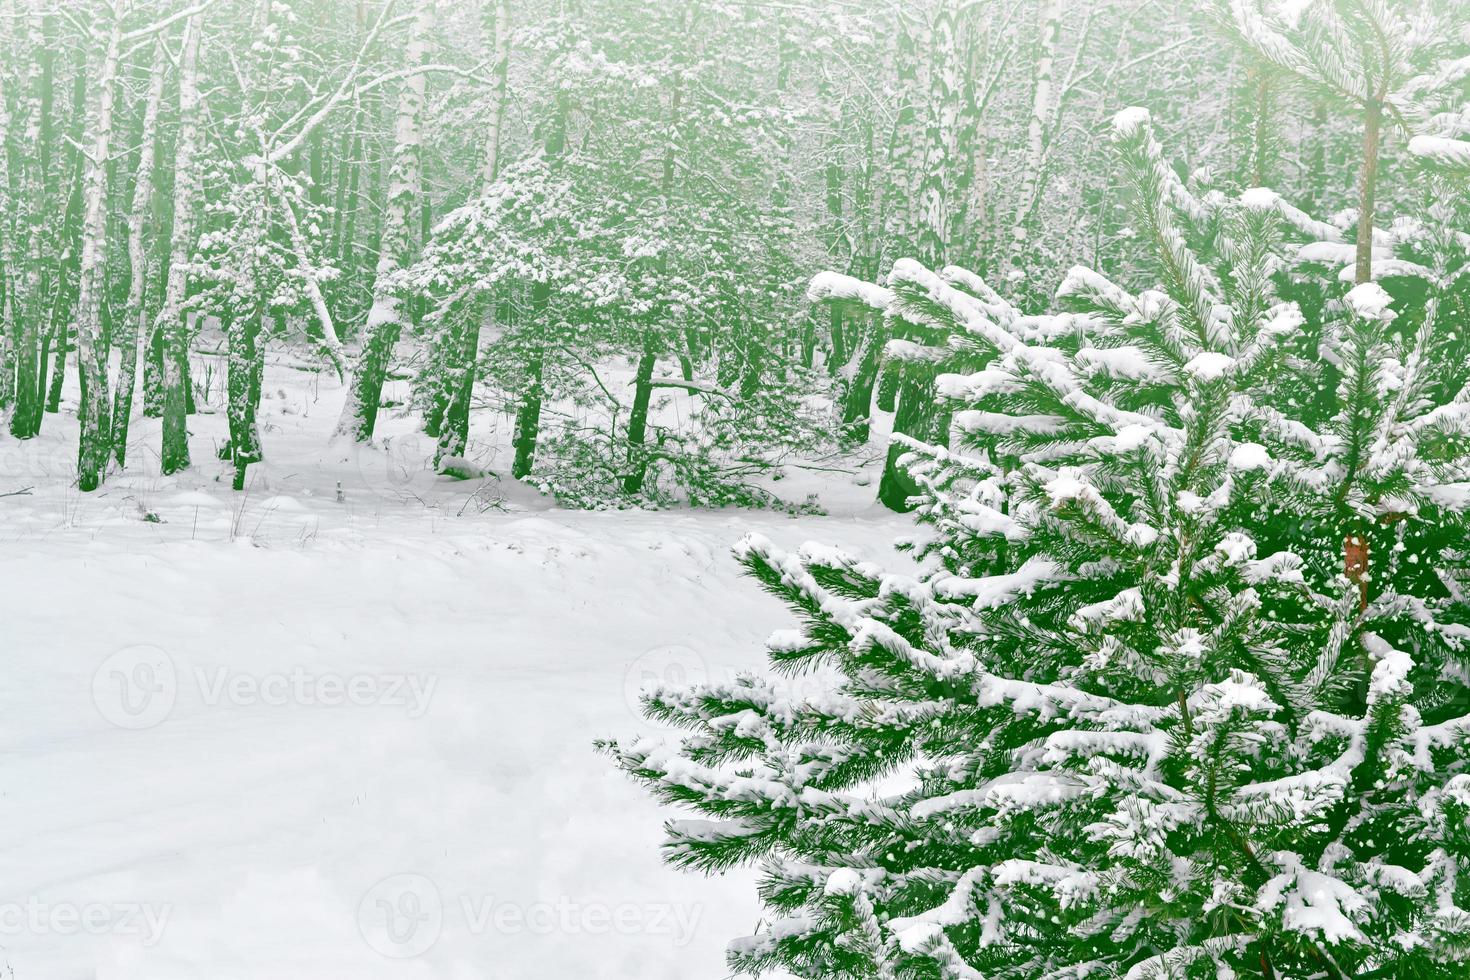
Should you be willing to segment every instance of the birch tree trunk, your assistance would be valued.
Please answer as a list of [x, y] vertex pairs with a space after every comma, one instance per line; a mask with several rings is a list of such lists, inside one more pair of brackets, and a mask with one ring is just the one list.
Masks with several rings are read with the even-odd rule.
[[[374, 430], [382, 391], [391, 355], [406, 319], [402, 302], [388, 289], [388, 279], [410, 255], [413, 241], [410, 213], [419, 190], [421, 119], [425, 98], [426, 76], [421, 71], [407, 77], [400, 89], [395, 126], [395, 142], [375, 278], [372, 303], [364, 329], [365, 334], [358, 363], [334, 434], [361, 442], [370, 439]], [[410, 67], [423, 66], [433, 19], [431, 0], [419, 0], [406, 48], [406, 59]]]
[[25, 155], [20, 184], [26, 210], [25, 268], [12, 276], [12, 285], [18, 285], [18, 295], [12, 295], [12, 314], [15, 318], [16, 378], [15, 407], [10, 420], [10, 433], [17, 439], [30, 439], [39, 433], [43, 416], [45, 365], [40, 350], [44, 312], [43, 277], [45, 254], [47, 192], [50, 128], [49, 119], [51, 78], [42, 14], [33, 9], [27, 19], [27, 46], [31, 53], [24, 108], [24, 142], [35, 151]]
[[920, 77], [920, 45], [923, 26], [911, 23], [919, 14], [907, 13], [900, 7], [893, 12], [897, 20], [894, 55], [895, 86], [900, 100], [888, 146], [879, 212], [881, 246], [874, 265], [882, 266], [884, 257], [882, 247], [912, 241], [914, 211], [917, 200], [917, 167], [922, 161], [923, 130], [920, 108], [926, 97]]
[[198, 140], [199, 97], [197, 67], [203, 14], [193, 14], [185, 23], [179, 71], [179, 124], [174, 165], [175, 173], [173, 215], [168, 274], [163, 304], [153, 328], [161, 336], [163, 351], [163, 381], [162, 472], [168, 475], [190, 467], [187, 427], [187, 351], [188, 333], [184, 308], [188, 279], [188, 263], [193, 245], [193, 209], [199, 189], [199, 176], [194, 159]]
[[[846, 317], [843, 329], [847, 353], [845, 362], [838, 370], [843, 386], [841, 422], [843, 439], [855, 444], [865, 444], [869, 439], [873, 392], [877, 377], [881, 328], [874, 317], [863, 311]], [[853, 226], [862, 228], [864, 241], [851, 243], [850, 273], [865, 278], [876, 276], [876, 260], [881, 248], [878, 242], [879, 236], [867, 217], [874, 209], [872, 204], [875, 173], [878, 169], [874, 129], [870, 121], [865, 127], [865, 149], [864, 164], [853, 183]]]
[[[57, 256], [49, 270], [52, 274], [46, 290], [52, 299], [46, 333], [42, 343], [41, 371], [45, 413], [51, 414], [59, 412], [67, 354], [73, 349], [71, 343], [77, 299], [77, 281], [74, 273], [82, 246], [81, 234], [84, 206], [83, 184], [85, 176], [84, 123], [87, 117], [87, 86], [88, 72], [85, 68], [76, 73], [71, 102], [71, 130], [67, 138], [69, 162], [66, 205], [59, 236], [48, 244]], [[47, 24], [47, 43], [49, 47], [56, 35], [53, 25]], [[48, 382], [46, 353], [54, 349]], [[48, 110], [46, 117], [49, 124], [52, 115]], [[54, 77], [54, 65], [47, 70]]]
[[93, 17], [88, 64], [92, 93], [88, 99], [83, 144], [83, 213], [78, 277], [77, 322], [77, 353], [81, 387], [78, 486], [83, 491], [95, 490], [104, 480], [110, 446], [108, 362], [109, 350], [102, 324], [102, 302], [107, 241], [107, 161], [111, 146], [116, 77], [121, 39], [121, 20], [126, 8], [122, 3], [112, 6], [102, 5], [102, 13]]
[[[267, 303], [260, 279], [259, 258], [269, 238], [272, 197], [279, 198], [292, 248], [314, 307], [324, 308], [312, 274], [288, 191], [273, 180], [275, 172], [268, 158], [270, 150], [268, 137], [257, 121], [255, 127], [259, 155], [246, 158], [244, 162], [250, 174], [245, 200], [247, 213], [262, 216], [248, 223], [239, 253], [236, 284], [221, 318], [226, 338], [226, 411], [229, 439], [218, 455], [233, 464], [232, 490], [244, 491], [248, 466], [264, 457], [256, 419], [258, 399], [257, 365], [264, 352], [260, 334]], [[247, 83], [268, 91], [270, 74], [268, 53], [260, 50], [244, 74]], [[258, 35], [270, 34], [271, 0], [256, 0], [250, 28]], [[321, 341], [334, 332], [329, 329], [317, 335]]]
[[[909, 204], [916, 201], [916, 160], [922, 160], [923, 131], [919, 109], [928, 96], [921, 88], [919, 48], [924, 26], [915, 22], [919, 14], [894, 7], [895, 27], [892, 65], [899, 104], [879, 168], [870, 142], [869, 171], [859, 183], [855, 201], [855, 212], [873, 211], [876, 215], [870, 244], [858, 275], [869, 277], [877, 275], [888, 253], [896, 248], [906, 253], [913, 234], [913, 211]], [[881, 318], [860, 315], [857, 320], [858, 337], [850, 340], [851, 356], [842, 371], [847, 385], [843, 414], [844, 434], [856, 443], [868, 441], [873, 391], [878, 386], [882, 350], [888, 339], [888, 328]], [[873, 207], [866, 206], [868, 187], [875, 189]]]
[[[9, 408], [15, 399], [17, 386], [18, 323], [15, 304], [15, 278], [18, 272], [19, 244], [20, 237], [18, 209], [11, 193], [10, 156], [9, 149], [13, 119], [9, 98], [4, 85], [0, 85], [0, 411]], [[0, 16], [12, 15], [9, 6], [0, 7]]]
[[939, 269], [948, 259], [950, 223], [950, 206], [946, 176], [958, 166], [956, 136], [960, 121], [960, 58], [954, 13], [947, 4], [940, 4], [935, 16], [931, 32], [933, 59], [927, 103], [927, 117], [919, 189], [919, 217], [918, 248], [921, 259], [931, 268]]
[[[918, 245], [921, 259], [932, 268], [941, 268], [948, 258], [950, 223], [945, 174], [956, 165], [958, 153], [955, 143], [961, 114], [960, 93], [960, 60], [954, 13], [946, 3], [938, 6], [931, 27], [933, 60], [929, 74], [930, 89], [926, 100], [927, 116], [920, 180]], [[935, 416], [934, 372], [923, 365], [905, 365], [899, 376], [897, 408], [892, 433], [929, 441]], [[878, 492], [879, 500], [895, 511], [910, 510], [906, 500], [919, 488], [897, 462], [906, 450], [895, 440], [890, 442]]]
[[990, 102], [1009, 61], [1011, 50], [1003, 41], [983, 35], [988, 22], [980, 18], [978, 9], [973, 9], [958, 25], [960, 36], [957, 46], [962, 90], [959, 100], [960, 113], [954, 145], [957, 155], [954, 184], [951, 190], [949, 239], [952, 260], [983, 275], [988, 274], [991, 258], [987, 240], [989, 178], [988, 165], [989, 131], [987, 114]]
[[[465, 314], [449, 323], [449, 348], [446, 352], [449, 362], [442, 396], [445, 400], [435, 459], [435, 469], [442, 468], [445, 459], [463, 456], [468, 445], [469, 413], [474, 386], [482, 321], [495, 298], [491, 296], [467, 301]], [[500, 147], [506, 97], [511, 35], [509, 0], [494, 0], [493, 27], [494, 41], [485, 147], [481, 177], [483, 191], [487, 191], [498, 177], [500, 166]]]
[[494, 42], [492, 64], [490, 70], [492, 83], [485, 139], [485, 149], [481, 176], [482, 191], [487, 191], [499, 176], [500, 168], [500, 151], [506, 96], [510, 53], [511, 29], [509, 0], [494, 0], [494, 22], [493, 26]]
[[1011, 229], [1012, 249], [1008, 264], [1013, 270], [1021, 267], [1020, 257], [1027, 252], [1031, 234], [1030, 221], [1039, 189], [1046, 152], [1046, 143], [1052, 111], [1056, 45], [1063, 5], [1062, 0], [1045, 0], [1040, 24], [1032, 98], [1027, 130], [1026, 148], [1017, 200], [1017, 206]]
[[[829, 145], [825, 150], [830, 156], [823, 169], [825, 193], [824, 198], [826, 221], [826, 244], [828, 261], [836, 268], [846, 243], [844, 234], [843, 215], [844, 167], [837, 147]], [[829, 346], [827, 367], [828, 373], [835, 373], [846, 362], [849, 353], [844, 328], [843, 316], [838, 304], [832, 303], [827, 313]], [[849, 250], [848, 261], [842, 264], [850, 267], [851, 255]], [[806, 355], [806, 363], [811, 364], [810, 355]]]
[[120, 359], [112, 418], [112, 455], [120, 469], [126, 465], [126, 450], [141, 338], [146, 335], [148, 319], [144, 302], [149, 266], [144, 234], [152, 206], [153, 178], [158, 119], [168, 61], [162, 41], [155, 46], [155, 54], [145, 106], [138, 164], [134, 176], [134, 195], [128, 221], [128, 251], [130, 266], [130, 286], [117, 337]]

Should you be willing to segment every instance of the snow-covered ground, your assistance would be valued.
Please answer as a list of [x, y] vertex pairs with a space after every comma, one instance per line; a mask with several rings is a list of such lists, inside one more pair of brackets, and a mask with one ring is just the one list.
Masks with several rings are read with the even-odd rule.
[[728, 546], [751, 529], [789, 545], [816, 538], [896, 566], [890, 542], [908, 523], [871, 507], [871, 489], [844, 475], [793, 479], [792, 498], [817, 490], [833, 517], [743, 512], [586, 513], [554, 509], [525, 487], [440, 479], [422, 467], [429, 444], [408, 418], [387, 418], [379, 444], [353, 453], [325, 441], [342, 397], [336, 381], [273, 361], [263, 410], [267, 463], [253, 469], [249, 492], [235, 495], [213, 451], [225, 428], [222, 415], [191, 418], [196, 468], [174, 479], [157, 476], [157, 422], [135, 422], [132, 469], [93, 495], [70, 489], [76, 426], [67, 414], [47, 416], [43, 438], [21, 445], [0, 437], [0, 494], [34, 488], [0, 500], [0, 713], [6, 729], [0, 803], [0, 977], [22, 980], [235, 980], [418, 978], [521, 980], [724, 977], [723, 944], [759, 923], [750, 873], [709, 880], [660, 865], [660, 809], [593, 752], [592, 739], [647, 729], [634, 708], [643, 681], [758, 668], [764, 635], [791, 622], [779, 604], [739, 575]]

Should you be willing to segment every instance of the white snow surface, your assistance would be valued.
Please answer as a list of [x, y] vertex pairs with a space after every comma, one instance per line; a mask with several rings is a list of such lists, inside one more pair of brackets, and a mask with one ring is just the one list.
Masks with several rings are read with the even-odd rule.
[[1234, 367], [1235, 361], [1229, 355], [1219, 352], [1206, 351], [1197, 355], [1183, 366], [1184, 371], [1203, 382], [1215, 381], [1227, 374]]
[[[815, 488], [835, 516], [796, 519], [774, 512], [578, 512], [561, 510], [510, 478], [454, 481], [423, 467], [431, 442], [387, 408], [375, 446], [327, 446], [343, 393], [331, 376], [272, 359], [261, 416], [268, 462], [252, 468], [250, 491], [234, 494], [212, 448], [224, 438], [223, 414], [190, 417], [195, 468], [170, 479], [157, 474], [158, 421], [137, 419], [132, 430], [134, 467], [86, 496], [70, 486], [75, 449], [74, 394], [36, 440], [21, 444], [0, 435], [0, 495], [0, 518], [0, 643], [8, 666], [0, 700], [8, 736], [0, 819], [0, 976], [22, 980], [502, 980], [725, 977], [724, 945], [761, 920], [750, 871], [709, 879], [660, 864], [662, 809], [592, 749], [593, 738], [658, 733], [635, 709], [645, 682], [727, 677], [764, 665], [763, 638], [792, 618], [738, 570], [729, 546], [754, 529], [791, 548], [814, 538], [899, 572], [910, 566], [890, 546], [911, 522], [879, 510], [849, 476], [791, 488], [794, 500]], [[491, 470], [503, 469], [506, 419], [477, 415], [469, 454]]]
[[1365, 319], [1378, 319], [1391, 318], [1395, 316], [1389, 308], [1393, 300], [1377, 282], [1367, 281], [1356, 286], [1347, 293], [1344, 300], [1352, 311], [1358, 316]]
[[1409, 140], [1408, 148], [1410, 153], [1430, 160], [1442, 166], [1464, 169], [1470, 168], [1470, 141], [1431, 135], [1418, 135]]

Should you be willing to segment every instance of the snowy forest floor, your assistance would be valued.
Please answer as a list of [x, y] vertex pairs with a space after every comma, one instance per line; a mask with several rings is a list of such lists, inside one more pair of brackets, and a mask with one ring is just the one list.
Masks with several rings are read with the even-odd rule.
[[277, 359], [267, 365], [262, 421], [268, 462], [253, 468], [248, 492], [231, 493], [225, 465], [212, 457], [226, 427], [223, 413], [190, 418], [195, 468], [172, 479], [157, 475], [158, 421], [135, 420], [131, 468], [88, 496], [70, 486], [75, 450], [74, 394], [31, 443], [0, 440], [0, 493], [31, 492], [0, 498], [0, 643], [7, 667], [0, 702], [8, 734], [0, 805], [0, 977], [21, 980], [212, 980], [722, 978], [724, 943], [758, 924], [751, 872], [707, 880], [659, 864], [661, 810], [592, 750], [593, 738], [649, 730], [636, 712], [637, 692], [648, 677], [725, 676], [763, 664], [762, 638], [793, 623], [779, 604], [740, 574], [728, 546], [752, 529], [790, 546], [814, 538], [899, 567], [891, 543], [910, 523], [873, 506], [871, 489], [842, 474], [792, 479], [791, 500], [816, 491], [832, 516], [794, 518], [768, 511], [575, 512], [555, 508], [529, 488], [436, 477], [423, 463], [432, 447], [412, 418], [388, 417], [376, 445], [352, 451], [326, 443], [343, 395], [336, 381]]

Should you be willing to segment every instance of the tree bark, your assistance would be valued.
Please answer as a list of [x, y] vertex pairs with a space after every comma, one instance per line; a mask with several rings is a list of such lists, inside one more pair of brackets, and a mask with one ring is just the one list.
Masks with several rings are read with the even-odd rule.
[[[448, 348], [445, 352], [448, 363], [441, 395], [443, 410], [439, 427], [435, 461], [436, 470], [448, 457], [463, 457], [468, 446], [469, 414], [476, 376], [481, 327], [488, 308], [494, 301], [494, 296], [470, 299], [465, 315], [448, 324]], [[505, 108], [511, 36], [509, 0], [494, 0], [492, 79], [482, 172], [482, 191], [487, 192], [499, 176], [501, 135]]]
[[15, 322], [15, 406], [10, 419], [10, 432], [16, 439], [28, 439], [38, 435], [43, 417], [45, 362], [39, 348], [43, 342], [43, 269], [45, 258], [47, 182], [50, 154], [51, 59], [46, 43], [43, 15], [33, 9], [27, 19], [27, 42], [32, 56], [26, 85], [24, 141], [35, 151], [24, 155], [21, 187], [26, 216], [24, 269], [12, 271], [11, 314]]
[[259, 431], [256, 421], [263, 367], [264, 345], [261, 341], [261, 315], [259, 311], [243, 311], [229, 322], [227, 329], [228, 356], [227, 377], [227, 411], [230, 436], [228, 455], [234, 465], [233, 490], [244, 490], [247, 467], [263, 458]]
[[933, 59], [930, 75], [923, 160], [919, 188], [919, 227], [918, 244], [920, 258], [933, 269], [941, 268], [948, 256], [951, 212], [946, 177], [957, 165], [956, 135], [960, 122], [960, 63], [955, 15], [948, 4], [940, 4], [934, 16], [931, 32]]
[[[88, 72], [84, 70], [76, 74], [72, 97], [72, 131], [69, 136], [71, 166], [69, 170], [68, 196], [59, 239], [51, 245], [60, 253], [53, 265], [54, 276], [48, 291], [52, 297], [46, 339], [43, 343], [42, 372], [42, 390], [45, 396], [45, 413], [58, 414], [65, 378], [65, 359], [73, 349], [72, 337], [77, 296], [77, 277], [72, 274], [82, 250], [82, 228], [85, 203], [83, 190], [85, 178], [84, 126], [88, 111], [87, 82]], [[45, 380], [46, 364], [45, 352], [55, 351], [50, 364], [49, 382]]]
[[88, 99], [83, 144], [83, 213], [76, 313], [78, 366], [81, 388], [78, 487], [83, 491], [95, 490], [103, 481], [110, 452], [109, 346], [104, 338], [102, 306], [108, 226], [106, 208], [108, 188], [107, 163], [111, 147], [116, 72], [120, 54], [122, 6], [103, 16], [94, 14], [88, 60], [92, 96]]
[[128, 297], [122, 314], [118, 341], [120, 360], [112, 416], [111, 450], [119, 469], [126, 465], [126, 449], [134, 391], [140, 339], [145, 335], [148, 319], [144, 301], [149, 268], [144, 236], [153, 190], [153, 172], [157, 138], [157, 124], [168, 61], [161, 40], [157, 45], [144, 112], [142, 137], [138, 163], [134, 176], [134, 193], [131, 212], [128, 219], [128, 250], [130, 265], [130, 281]]
[[[894, 435], [902, 434], [921, 439], [927, 438], [934, 416], [933, 399], [924, 397], [924, 393], [932, 387], [932, 372], [921, 365], [907, 364], [902, 367], [898, 385], [897, 404], [893, 427]], [[909, 450], [891, 439], [878, 492], [879, 501], [895, 512], [906, 512], [914, 509], [908, 498], [917, 493], [918, 486], [898, 464], [898, 458]]]
[[844, 438], [855, 444], [862, 444], [868, 442], [874, 389], [877, 379], [882, 341], [880, 327], [871, 315], [859, 314], [860, 319], [854, 321], [860, 331], [857, 346], [844, 370], [846, 385], [843, 398], [842, 422]]
[[1367, 102], [1363, 146], [1363, 157], [1360, 181], [1360, 201], [1356, 240], [1355, 283], [1360, 284], [1369, 281], [1372, 277], [1373, 224], [1375, 215], [1375, 200], [1382, 119], [1382, 102], [1376, 99]]
[[[410, 214], [419, 190], [421, 117], [425, 100], [426, 78], [420, 71], [405, 78], [399, 94], [388, 193], [374, 281], [373, 300], [364, 329], [365, 334], [359, 358], [334, 435], [347, 436], [358, 442], [368, 441], [373, 435], [389, 363], [405, 322], [404, 304], [389, 288], [388, 279], [408, 258], [414, 242]], [[431, 0], [419, 0], [405, 52], [409, 67], [423, 66], [434, 15]]]
[[193, 211], [200, 178], [194, 160], [198, 138], [199, 97], [197, 67], [202, 14], [196, 13], [187, 20], [184, 30], [179, 73], [179, 125], [174, 164], [175, 173], [173, 215], [168, 273], [163, 304], [154, 325], [154, 332], [160, 336], [163, 387], [162, 472], [167, 475], [186, 469], [191, 464], [187, 429], [188, 393], [187, 355], [188, 332], [184, 308], [188, 279], [188, 259], [193, 246]]
[[[539, 336], [532, 336], [527, 365], [525, 387], [517, 409], [513, 439], [515, 452], [511, 474], [518, 479], [524, 479], [533, 469], [538, 439], [543, 395], [544, 345]], [[534, 333], [543, 330], [550, 293], [550, 284], [537, 282], [532, 289], [530, 330]]]
[[627, 432], [627, 471], [624, 476], [623, 490], [626, 494], [635, 495], [642, 491], [645, 479], [647, 462], [643, 449], [643, 444], [646, 437], [647, 421], [652, 388], [651, 383], [657, 359], [656, 352], [646, 347], [640, 356], [635, 375], [635, 392]]
[[908, 12], [898, 5], [893, 14], [897, 19], [894, 54], [895, 87], [900, 100], [886, 154], [886, 167], [879, 206], [875, 264], [881, 263], [885, 244], [905, 247], [903, 243], [912, 241], [917, 200], [916, 159], [923, 144], [919, 107], [928, 95], [920, 89], [920, 41], [910, 21], [921, 15]]
[[1012, 269], [1020, 268], [1019, 258], [1027, 251], [1030, 237], [1030, 220], [1039, 191], [1046, 154], [1046, 135], [1050, 127], [1055, 52], [1060, 21], [1064, 5], [1061, 0], [1047, 0], [1042, 11], [1032, 98], [1027, 130], [1026, 147], [1016, 209], [1011, 228], [1011, 252], [1007, 263]]
[[11, 182], [8, 147], [11, 139], [12, 116], [8, 101], [0, 94], [0, 411], [7, 410], [15, 399], [17, 380], [16, 354], [18, 341], [14, 299], [14, 278], [17, 272], [18, 246], [17, 211], [11, 198]]

